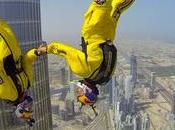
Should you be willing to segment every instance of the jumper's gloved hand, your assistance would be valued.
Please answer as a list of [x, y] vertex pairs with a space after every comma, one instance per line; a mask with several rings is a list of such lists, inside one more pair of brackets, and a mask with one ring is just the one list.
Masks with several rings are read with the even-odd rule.
[[39, 55], [43, 55], [47, 54], [47, 45], [46, 44], [42, 44], [42, 46], [41, 44], [37, 50], [37, 54]]
[[32, 117], [32, 111], [33, 113], [32, 108], [32, 106], [33, 100], [30, 96], [26, 96], [23, 102], [22, 102], [18, 104], [16, 109], [15, 112], [16, 116], [20, 119], [25, 120], [30, 126], [34, 125], [31, 123], [35, 123], [35, 121]]

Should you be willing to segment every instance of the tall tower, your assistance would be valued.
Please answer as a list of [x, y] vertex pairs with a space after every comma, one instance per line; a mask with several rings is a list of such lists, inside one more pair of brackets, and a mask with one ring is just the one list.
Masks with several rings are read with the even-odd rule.
[[[0, 102], [0, 130], [7, 130], [11, 129], [18, 130], [24, 130], [30, 129], [37, 130], [51, 130], [52, 128], [51, 108], [50, 99], [49, 87], [48, 66], [48, 61], [47, 56], [44, 56], [44, 57], [37, 58], [39, 59], [35, 62], [34, 69], [34, 82], [31, 93], [33, 95], [34, 101], [34, 117], [36, 120], [34, 127], [30, 128], [26, 125], [22, 124], [20, 125], [13, 120], [14, 119], [12, 115], [13, 112], [11, 107], [10, 106], [6, 106], [4, 102]], [[2, 18], [8, 21], [8, 22], [12, 27], [15, 32], [18, 39], [23, 52], [24, 53], [31, 48], [38, 47], [41, 42], [42, 44], [41, 28], [40, 7], [40, 0], [0, 0], [0, 18]]]
[[137, 81], [137, 57], [132, 53], [131, 57], [130, 58], [130, 68], [131, 66], [130, 70], [130, 74], [132, 77], [132, 82], [135, 84]]
[[62, 69], [61, 67], [61, 81], [62, 85], [65, 85], [66, 83], [66, 70], [64, 66]]
[[129, 101], [132, 97], [133, 91], [133, 85], [131, 81], [132, 81], [132, 77], [130, 76], [126, 76], [125, 81], [125, 98], [129, 103]]
[[113, 94], [112, 90], [113, 92], [112, 87], [112, 79], [110, 80], [109, 81], [106, 85], [105, 88], [109, 89], [109, 104], [112, 105], [112, 101], [113, 103], [112, 99], [113, 100], [112, 94], [113, 96], [112, 92]]
[[134, 86], [132, 81], [132, 77], [130, 76], [126, 76], [125, 81], [125, 100], [126, 102], [125, 107], [126, 111], [124, 112], [130, 113], [134, 111], [133, 107], [134, 107], [133, 91], [133, 86]]
[[148, 114], [147, 114], [143, 116], [142, 119], [142, 126], [141, 130], [149, 130], [150, 128], [150, 118]]
[[172, 101], [172, 113], [174, 117], [174, 121], [175, 119], [175, 90], [173, 90]]
[[117, 93], [119, 93], [118, 89], [119, 85], [116, 79], [116, 76], [112, 76], [112, 104], [113, 106], [116, 105], [117, 101], [119, 101], [118, 97], [119, 98], [118, 96], [120, 95]]

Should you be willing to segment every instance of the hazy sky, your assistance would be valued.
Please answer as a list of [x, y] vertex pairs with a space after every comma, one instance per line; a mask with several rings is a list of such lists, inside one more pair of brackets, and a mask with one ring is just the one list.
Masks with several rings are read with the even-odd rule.
[[[139, 40], [139, 39], [146, 40], [153, 40], [169, 42], [175, 43], [175, 12], [175, 0], [136, 0], [133, 6], [125, 12], [123, 14], [120, 19], [117, 30], [117, 36], [118, 40], [124, 39]], [[81, 27], [83, 20], [83, 15], [92, 0], [41, 0], [41, 12], [42, 24], [43, 40], [50, 41], [54, 40], [66, 42], [71, 44], [75, 44], [80, 41], [80, 35]]]

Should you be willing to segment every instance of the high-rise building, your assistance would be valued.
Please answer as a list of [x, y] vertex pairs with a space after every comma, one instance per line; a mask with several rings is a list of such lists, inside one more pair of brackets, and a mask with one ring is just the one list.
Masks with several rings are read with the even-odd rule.
[[151, 73], [150, 77], [151, 75], [150, 88], [153, 89], [155, 88], [155, 72], [151, 72]]
[[73, 74], [71, 70], [70, 69], [69, 67], [67, 71], [68, 71], [68, 81], [66, 82], [70, 83], [74, 78], [73, 79]]
[[66, 112], [70, 119], [72, 117], [73, 118], [75, 114], [74, 105], [74, 101], [72, 100], [66, 100]]
[[64, 85], [66, 84], [66, 70], [64, 66], [62, 69], [61, 67], [61, 84]]
[[174, 121], [175, 119], [175, 90], [173, 90], [172, 101], [172, 113], [174, 117]]
[[112, 79], [110, 80], [109, 81], [106, 85], [105, 88], [109, 89], [109, 104], [112, 105], [112, 101], [113, 97], [111, 96], [113, 95], [112, 92], [113, 94], [112, 90], [113, 92], [112, 87]]
[[134, 106], [133, 91], [134, 83], [132, 81], [132, 76], [126, 76], [125, 81], [125, 99], [123, 103], [127, 106], [124, 107], [126, 108], [126, 112], [129, 112], [130, 113], [134, 111]]
[[130, 58], [130, 74], [132, 77], [132, 82], [135, 84], [137, 81], [137, 58], [133, 53]]
[[119, 85], [116, 79], [116, 76], [113, 76], [112, 79], [112, 96], [113, 100], [112, 98], [112, 103], [114, 106], [117, 102], [118, 100], [119, 102], [119, 96], [118, 98], [119, 94], [119, 90], [118, 92]]
[[134, 129], [132, 130], [141, 130], [142, 122], [141, 117], [139, 115], [135, 115], [133, 118], [132, 123], [133, 121]]
[[130, 99], [131, 97], [132, 99], [133, 90], [132, 77], [133, 76], [126, 76], [125, 81], [125, 98], [128, 102]]
[[149, 130], [150, 128], [150, 118], [148, 114], [147, 114], [143, 116], [142, 119], [142, 129], [140, 130]]
[[[34, 82], [31, 93], [33, 95], [34, 101], [34, 117], [36, 121], [36, 122], [32, 128], [30, 128], [26, 125], [23, 124], [25, 123], [20, 124], [19, 122], [17, 123], [13, 116], [13, 112], [12, 107], [5, 105], [5, 103], [1, 102], [0, 103], [0, 130], [8, 130], [12, 129], [21, 130], [25, 130], [29, 129], [34, 130], [48, 130], [52, 129], [51, 107], [50, 101], [49, 84], [48, 70], [48, 66], [47, 62], [48, 62], [47, 56], [43, 56], [39, 58], [38, 59], [34, 65]], [[40, 0], [0, 0], [0, 18], [7, 20], [8, 22], [12, 27], [15, 32], [18, 39], [23, 52], [24, 53], [31, 48], [38, 47], [40, 43], [42, 43], [41, 29], [40, 8]]]

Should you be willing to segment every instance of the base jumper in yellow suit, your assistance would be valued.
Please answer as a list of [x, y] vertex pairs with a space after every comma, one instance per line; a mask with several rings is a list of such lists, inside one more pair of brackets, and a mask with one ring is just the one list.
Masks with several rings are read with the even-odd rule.
[[84, 22], [82, 26], [82, 30], [81, 34], [82, 40], [82, 51], [60, 42], [52, 42], [47, 45], [47, 48], [43, 46], [38, 49], [39, 53], [43, 54], [47, 51], [48, 54], [55, 54], [59, 56], [63, 56], [65, 58], [73, 73], [84, 78], [84, 80], [80, 83], [86, 84], [90, 88], [97, 94], [96, 84], [101, 84], [105, 83], [109, 81], [113, 71], [114, 71], [116, 60], [117, 54], [117, 50], [115, 46], [112, 41], [114, 40], [116, 27], [120, 16], [127, 8], [131, 6], [134, 0], [96, 0], [92, 2], [84, 16]]
[[0, 20], [0, 99], [6, 101], [12, 105], [17, 107], [16, 108], [15, 113], [18, 118], [26, 120], [29, 125], [33, 125], [31, 124], [34, 123], [34, 119], [30, 116], [32, 116], [32, 110], [31, 112], [33, 99], [27, 94], [28, 88], [32, 86], [33, 79], [32, 64], [36, 59], [38, 55], [37, 50], [38, 49], [33, 49], [29, 50], [26, 54], [22, 55], [18, 40], [17, 39], [11, 27], [7, 23], [7, 22], [1, 19]]

